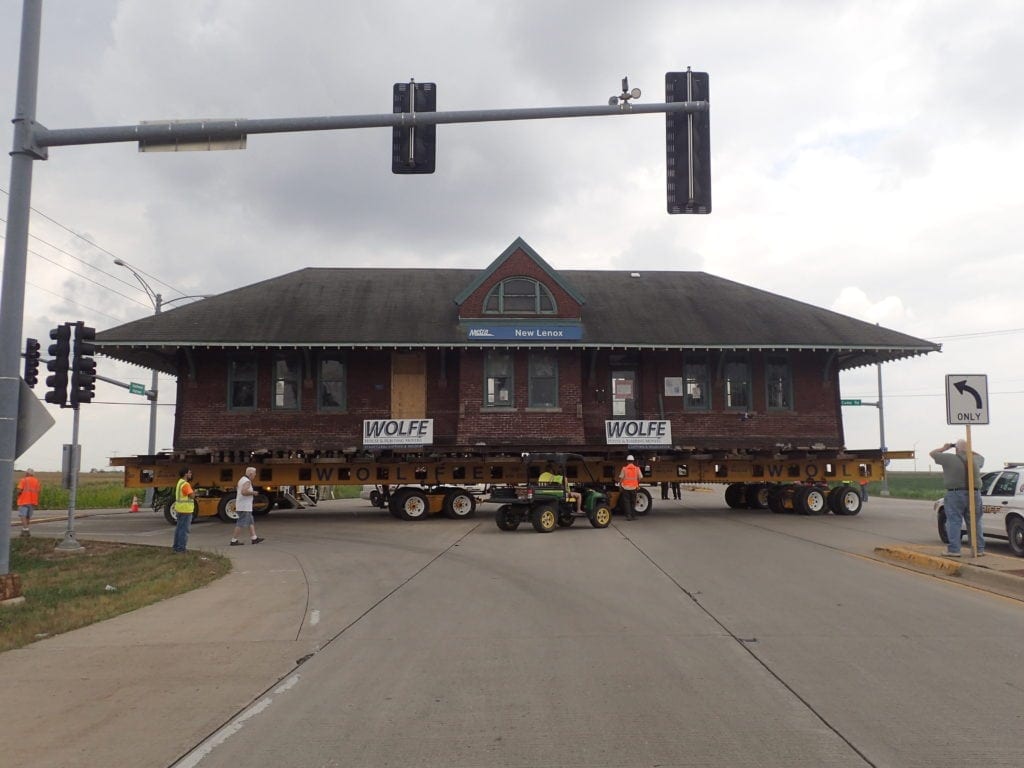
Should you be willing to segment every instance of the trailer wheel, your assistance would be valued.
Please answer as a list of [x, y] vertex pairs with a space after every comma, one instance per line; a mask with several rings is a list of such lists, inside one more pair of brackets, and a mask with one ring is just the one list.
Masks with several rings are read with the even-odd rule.
[[558, 516], [553, 506], [546, 504], [542, 504], [535, 507], [531, 510], [531, 523], [536, 531], [542, 533], [547, 533], [553, 531], [557, 525]]
[[727, 486], [725, 493], [725, 501], [728, 507], [735, 509], [746, 508], [746, 486], [741, 483], [734, 483]]
[[638, 516], [646, 515], [653, 509], [653, 501], [650, 493], [644, 488], [640, 488], [636, 491], [635, 498], [634, 513]]
[[762, 483], [755, 483], [746, 485], [746, 492], [745, 496], [748, 508], [762, 510], [768, 507], [767, 499], [769, 487]]
[[[176, 525], [177, 521], [178, 515], [173, 505], [173, 500], [169, 500], [163, 508], [163, 514], [166, 521], [172, 525]], [[198, 504], [194, 504], [193, 519], [193, 524], [198, 518]]]
[[1007, 533], [1009, 546], [1014, 555], [1020, 557], [1024, 557], [1024, 521], [1019, 517], [1013, 517], [1007, 521]]
[[846, 485], [837, 496], [837, 503], [833, 511], [839, 515], [850, 516], [858, 514], [861, 510], [862, 506], [862, 501], [860, 491]]
[[406, 520], [420, 520], [425, 518], [429, 512], [429, 503], [427, 495], [423, 491], [416, 489], [411, 489], [402, 495], [398, 508], [400, 518]]
[[827, 503], [826, 496], [819, 487], [813, 486], [808, 486], [797, 489], [794, 495], [794, 507], [800, 514], [807, 515], [817, 515], [824, 514], [827, 510]]
[[783, 503], [784, 486], [774, 485], [769, 488], [767, 495], [767, 507], [774, 513], [781, 514], [786, 512]]
[[254, 516], [263, 516], [269, 514], [273, 505], [271, 498], [266, 494], [257, 492], [253, 495], [253, 510], [252, 512]]
[[229, 492], [222, 495], [218, 502], [217, 515], [224, 523], [232, 523], [237, 521], [238, 515], [235, 508], [236, 496], [236, 492]]
[[498, 507], [495, 517], [496, 523], [498, 528], [504, 531], [513, 531], [518, 528], [520, 521], [519, 516], [512, 505], [506, 504]]
[[379, 490], [375, 489], [369, 493], [369, 500], [372, 506], [379, 508], [384, 507], [382, 494]]
[[612, 516], [611, 509], [605, 504], [600, 504], [588, 515], [589, 521], [594, 528], [607, 528], [611, 522]]
[[476, 506], [476, 500], [472, 493], [461, 489], [455, 489], [448, 492], [444, 498], [443, 507], [443, 512], [446, 517], [453, 519], [459, 519], [471, 517], [474, 514]]
[[397, 519], [402, 519], [401, 508], [404, 503], [405, 496], [413, 489], [407, 488], [399, 488], [389, 495], [387, 508], [390, 514]]

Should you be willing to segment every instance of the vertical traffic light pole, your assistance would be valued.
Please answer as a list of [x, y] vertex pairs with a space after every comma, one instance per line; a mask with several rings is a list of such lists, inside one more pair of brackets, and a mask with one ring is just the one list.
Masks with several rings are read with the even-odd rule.
[[79, 432], [80, 416], [78, 404], [72, 406], [73, 410], [73, 425], [70, 462], [70, 476], [69, 501], [67, 517], [67, 526], [63, 538], [55, 548], [64, 551], [79, 551], [83, 548], [76, 538], [74, 532], [74, 520], [76, 507], [78, 480], [80, 465]]
[[4, 511], [4, 519], [0, 520], [0, 576], [8, 574], [10, 563], [10, 527], [8, 519], [14, 487], [14, 464], [17, 440], [17, 422], [20, 384], [19, 369], [19, 352], [23, 326], [26, 268], [33, 161], [46, 157], [46, 152], [34, 146], [31, 132], [35, 125], [42, 0], [25, 0], [23, 12], [11, 166], [2, 288], [0, 292], [0, 498]]

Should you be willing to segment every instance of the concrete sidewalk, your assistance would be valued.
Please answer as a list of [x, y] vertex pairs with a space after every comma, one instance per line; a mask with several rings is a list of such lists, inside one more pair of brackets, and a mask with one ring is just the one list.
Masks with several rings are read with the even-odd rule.
[[224, 548], [219, 552], [232, 558], [234, 567], [229, 575], [209, 585], [116, 618], [0, 654], [0, 709], [3, 713], [4, 764], [24, 768], [115, 766], [167, 767], [295, 669], [300, 660], [317, 649], [315, 641], [297, 641], [305, 616], [307, 588], [304, 574], [293, 556], [267, 545], [259, 547], [259, 569], [248, 569], [246, 556], [253, 548]]

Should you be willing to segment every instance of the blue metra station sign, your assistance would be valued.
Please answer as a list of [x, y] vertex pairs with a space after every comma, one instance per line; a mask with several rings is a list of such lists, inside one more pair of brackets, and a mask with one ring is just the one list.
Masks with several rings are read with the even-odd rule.
[[497, 340], [504, 341], [536, 342], [540, 343], [555, 341], [573, 341], [582, 339], [583, 331], [582, 326], [572, 325], [525, 324], [517, 325], [497, 325], [474, 324], [465, 326], [467, 340], [484, 342]]

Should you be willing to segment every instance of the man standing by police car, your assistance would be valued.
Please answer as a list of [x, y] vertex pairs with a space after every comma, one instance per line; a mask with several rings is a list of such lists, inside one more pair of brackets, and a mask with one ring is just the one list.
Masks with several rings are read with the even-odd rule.
[[[953, 443], [946, 443], [930, 452], [931, 457], [943, 471], [943, 484], [946, 490], [944, 505], [948, 543], [948, 548], [945, 554], [949, 557], [961, 557], [962, 520], [969, 514], [969, 499], [967, 468], [967, 445], [965, 440], [960, 439]], [[984, 457], [972, 451], [974, 501], [977, 536], [977, 552], [979, 557], [984, 555], [985, 542], [982, 529], [983, 506], [980, 491], [981, 481], [980, 470], [984, 463]], [[954, 447], [956, 452], [952, 454], [944, 453]]]

